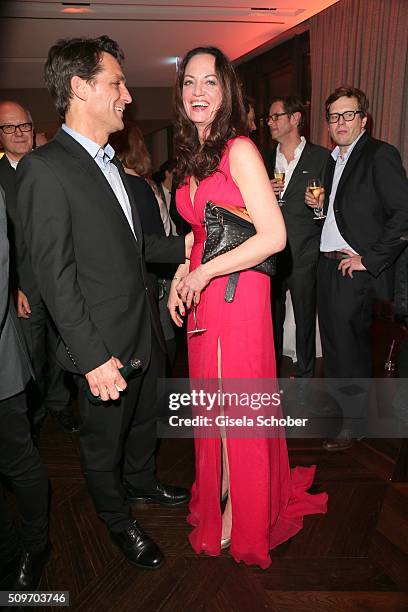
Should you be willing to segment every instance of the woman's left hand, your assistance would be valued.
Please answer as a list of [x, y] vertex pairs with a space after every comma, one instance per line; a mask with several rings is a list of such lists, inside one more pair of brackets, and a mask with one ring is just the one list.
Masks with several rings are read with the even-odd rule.
[[189, 309], [193, 303], [197, 305], [199, 303], [202, 290], [207, 286], [211, 279], [210, 275], [206, 271], [205, 264], [201, 264], [197, 268], [182, 279], [176, 287], [177, 292], [182, 300]]

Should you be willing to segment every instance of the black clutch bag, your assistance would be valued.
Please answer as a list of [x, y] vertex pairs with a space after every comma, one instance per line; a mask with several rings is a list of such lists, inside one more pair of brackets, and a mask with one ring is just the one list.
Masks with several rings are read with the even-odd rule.
[[[250, 218], [248, 211], [244, 208], [226, 204], [215, 203], [211, 201], [207, 201], [204, 212], [204, 222], [206, 230], [206, 238], [202, 258], [202, 263], [205, 263], [216, 257], [232, 250], [240, 245], [256, 233], [255, 227]], [[250, 269], [272, 276], [276, 273], [276, 256], [272, 255], [262, 262]], [[232, 302], [234, 298], [239, 275], [239, 272], [230, 274], [224, 299], [228, 302]]]

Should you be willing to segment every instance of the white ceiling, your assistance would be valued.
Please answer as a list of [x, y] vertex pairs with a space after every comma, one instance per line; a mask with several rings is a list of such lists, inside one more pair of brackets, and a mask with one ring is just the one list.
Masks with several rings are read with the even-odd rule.
[[47, 0], [3, 0], [1, 4], [0, 67], [0, 88], [30, 88], [43, 87], [43, 66], [49, 47], [59, 38], [78, 36], [95, 36], [107, 34], [118, 41], [124, 49], [127, 59], [125, 69], [128, 85], [132, 87], [172, 86], [175, 74], [175, 58], [182, 55], [191, 48], [200, 45], [214, 45], [223, 49], [233, 61], [262, 45], [264, 51], [266, 43], [339, 0], [189, 0], [132, 2], [124, 0], [93, 0], [89, 2], [78, 0], [72, 3]]

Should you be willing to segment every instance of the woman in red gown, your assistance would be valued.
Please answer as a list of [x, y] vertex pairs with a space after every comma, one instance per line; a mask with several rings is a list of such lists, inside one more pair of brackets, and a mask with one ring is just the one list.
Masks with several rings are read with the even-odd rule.
[[[276, 373], [270, 302], [270, 280], [268, 276], [249, 269], [285, 247], [286, 235], [283, 219], [258, 150], [246, 134], [246, 120], [241, 91], [234, 69], [222, 52], [212, 46], [191, 50], [183, 60], [176, 85], [176, 136], [175, 141], [179, 186], [176, 197], [178, 212], [193, 226], [194, 242], [190, 264], [180, 265], [173, 282], [168, 306], [174, 322], [181, 327], [186, 307], [189, 311], [188, 332], [195, 327], [191, 307], [195, 306], [198, 327], [207, 330], [197, 334], [188, 334], [189, 371], [191, 379], [217, 379], [228, 385], [228, 379], [275, 379]], [[284, 437], [227, 437], [195, 438], [196, 478], [193, 486], [188, 521], [194, 527], [189, 538], [195, 551], [215, 555], [228, 546], [234, 559], [266, 568], [271, 562], [269, 551], [300, 531], [305, 514], [326, 512], [327, 494], [307, 494], [313, 480], [315, 467], [290, 469]], [[203, 223], [205, 203], [210, 200], [247, 208], [257, 233], [239, 247], [206, 263], [201, 263], [205, 234]], [[241, 270], [234, 300], [229, 303], [223, 300], [229, 274]], [[221, 516], [220, 495], [228, 499]]]

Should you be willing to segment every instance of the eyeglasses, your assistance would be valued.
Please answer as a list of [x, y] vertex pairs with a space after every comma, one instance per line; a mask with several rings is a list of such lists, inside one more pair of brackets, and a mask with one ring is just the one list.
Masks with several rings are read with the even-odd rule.
[[24, 123], [16, 125], [8, 124], [10, 125], [4, 125], [0, 126], [0, 129], [6, 134], [13, 134], [18, 128], [22, 132], [28, 132], [32, 131], [32, 127], [33, 127], [31, 122], [26, 122], [28, 123]]
[[346, 111], [342, 113], [335, 113], [327, 114], [327, 119], [328, 123], [337, 123], [341, 117], [347, 122], [353, 121], [356, 115], [358, 114], [362, 114], [362, 110], [357, 110], [355, 111]]
[[289, 115], [291, 114], [286, 112], [282, 112], [280, 113], [275, 113], [267, 117], [267, 121], [276, 121], [278, 120], [280, 116]]

